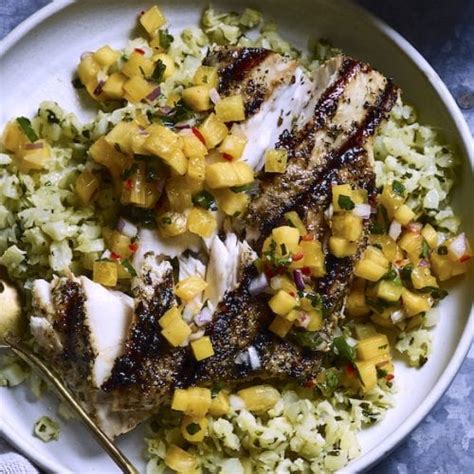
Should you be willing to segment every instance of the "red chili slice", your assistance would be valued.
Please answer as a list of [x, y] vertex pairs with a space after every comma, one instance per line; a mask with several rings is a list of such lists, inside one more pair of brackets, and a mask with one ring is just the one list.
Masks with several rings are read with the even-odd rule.
[[135, 48], [134, 51], [141, 55], [145, 55], [145, 51], [143, 49], [139, 48]]
[[124, 186], [127, 190], [131, 190], [133, 187], [133, 183], [131, 179], [129, 179], [124, 182]]
[[193, 127], [192, 130], [193, 134], [205, 145], [205, 139], [201, 132], [197, 128]]
[[310, 241], [314, 240], [314, 236], [313, 235], [308, 233], [309, 234], [307, 234], [303, 236], [302, 235], [302, 240], [305, 241]]
[[308, 267], [303, 267], [301, 270], [304, 275], [306, 276], [310, 276], [311, 274], [311, 269]]
[[304, 253], [302, 252], [298, 252], [292, 256], [292, 261], [297, 261], [301, 260], [304, 256]]
[[138, 249], [138, 244], [136, 243], [131, 243], [129, 246], [129, 250], [135, 253]]
[[385, 376], [385, 380], [388, 381], [389, 381], [393, 380], [395, 376], [393, 375], [395, 374], [389, 374]]
[[114, 252], [112, 252], [111, 255], [111, 259], [114, 260], [120, 260], [121, 258], [122, 257]]
[[315, 380], [309, 380], [305, 382], [304, 385], [307, 388], [314, 388], [316, 384]]
[[355, 369], [352, 364], [347, 364], [345, 368], [346, 374], [350, 377], [354, 377], [355, 375]]
[[230, 155], [226, 153], [223, 153], [223, 158], [228, 161], [232, 161], [233, 159], [234, 158]]
[[459, 260], [460, 263], [463, 263], [471, 259], [471, 256], [467, 255], [463, 255]]

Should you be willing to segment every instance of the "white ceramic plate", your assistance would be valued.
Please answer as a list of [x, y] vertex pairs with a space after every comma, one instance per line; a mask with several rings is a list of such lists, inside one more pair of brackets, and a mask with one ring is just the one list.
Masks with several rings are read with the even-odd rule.
[[[308, 37], [326, 37], [349, 54], [367, 61], [394, 79], [404, 92], [405, 100], [416, 106], [423, 121], [441, 129], [446, 139], [456, 146], [463, 160], [462, 178], [457, 186], [455, 200], [466, 230], [472, 238], [474, 225], [474, 214], [468, 206], [461, 204], [474, 202], [474, 188], [469, 181], [474, 160], [471, 137], [467, 125], [447, 89], [427, 62], [403, 39], [386, 25], [345, 0], [240, 0], [214, 0], [214, 5], [225, 10], [235, 9], [237, 4], [259, 8], [268, 16], [276, 19], [284, 36], [300, 47], [305, 47]], [[34, 15], [12, 32], [0, 45], [0, 126], [13, 116], [33, 115], [41, 100], [51, 99], [85, 119], [91, 116], [93, 110], [85, 107], [71, 86], [71, 77], [82, 52], [95, 49], [106, 43], [118, 48], [123, 47], [128, 37], [135, 34], [136, 18], [139, 11], [151, 5], [150, 1], [109, 0], [76, 2], [68, 0], [54, 2]], [[469, 288], [473, 288], [472, 267], [470, 277], [458, 282], [441, 306], [442, 318], [435, 331], [435, 352], [422, 370], [408, 369], [402, 365], [397, 366], [398, 393], [396, 406], [381, 423], [360, 433], [364, 454], [347, 468], [348, 472], [360, 471], [372, 465], [392, 449], [423, 419], [452, 381], [470, 345], [474, 326]], [[57, 472], [118, 472], [79, 423], [63, 424], [60, 441], [46, 444], [31, 436], [33, 422], [44, 413], [55, 414], [56, 401], [51, 396], [36, 402], [24, 386], [12, 390], [0, 389], [0, 417], [2, 434], [44, 468]], [[171, 31], [179, 31], [184, 27], [195, 24], [208, 0], [161, 0], [160, 4], [171, 22]], [[138, 467], [144, 468], [142, 434], [138, 430], [120, 439], [119, 444]]]

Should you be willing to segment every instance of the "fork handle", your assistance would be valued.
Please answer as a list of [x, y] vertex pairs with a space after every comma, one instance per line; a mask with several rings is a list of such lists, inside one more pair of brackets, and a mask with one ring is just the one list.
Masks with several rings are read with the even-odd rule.
[[11, 336], [5, 336], [4, 341], [12, 351], [30, 366], [46, 381], [52, 386], [59, 395], [70, 407], [78, 416], [94, 436], [98, 442], [121, 470], [126, 474], [138, 474], [137, 470], [123, 453], [101, 429], [77, 401], [71, 391], [67, 388], [56, 374], [26, 345], [17, 339]]

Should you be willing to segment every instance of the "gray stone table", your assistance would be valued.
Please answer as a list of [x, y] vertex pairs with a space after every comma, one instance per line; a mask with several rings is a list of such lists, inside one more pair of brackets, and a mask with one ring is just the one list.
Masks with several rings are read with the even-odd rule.
[[[467, 120], [471, 130], [474, 134], [474, 0], [358, 0], [358, 2], [390, 24], [414, 45], [434, 67], [450, 89]], [[448, 391], [427, 417], [399, 447], [371, 470], [370, 474], [432, 474], [474, 474], [474, 346]], [[0, 38], [4, 37], [9, 31], [24, 19], [49, 2], [49, 0], [0, 0]]]

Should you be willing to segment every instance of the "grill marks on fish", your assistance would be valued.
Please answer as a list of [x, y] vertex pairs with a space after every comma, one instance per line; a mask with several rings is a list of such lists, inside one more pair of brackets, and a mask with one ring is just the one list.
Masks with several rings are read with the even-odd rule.
[[242, 94], [244, 98], [245, 110], [247, 118], [255, 114], [260, 108], [263, 102], [268, 99], [277, 86], [290, 83], [297, 65], [295, 61], [263, 48], [245, 48], [221, 47], [213, 50], [205, 59], [204, 64], [217, 67], [219, 76], [219, 85], [218, 90], [221, 95], [228, 96], [238, 94]]
[[284, 213], [297, 205], [303, 200], [310, 189], [331, 170], [354, 158], [358, 154], [365, 153], [364, 146], [367, 139], [374, 133], [381, 121], [388, 113], [397, 97], [397, 88], [376, 71], [371, 70], [368, 66], [346, 58], [340, 68], [339, 77], [321, 97], [317, 104], [313, 118], [302, 130], [297, 130], [282, 136], [279, 145], [286, 148], [289, 154], [289, 163], [285, 174], [273, 176], [264, 175], [260, 182], [260, 194], [250, 205], [248, 217], [249, 224], [258, 226], [263, 234], [267, 234]]
[[[147, 255], [139, 278], [133, 290], [135, 299], [135, 319], [130, 330], [129, 337], [125, 344], [125, 350], [122, 356], [116, 360], [110, 377], [102, 386], [103, 390], [110, 392], [116, 390], [121, 391], [130, 389], [135, 392], [147, 391], [151, 384], [156, 384], [156, 374], [150, 371], [158, 371], [163, 375], [170, 371], [167, 369], [161, 370], [165, 360], [164, 354], [169, 351], [169, 345], [162, 335], [159, 320], [167, 310], [176, 305], [176, 301], [174, 293], [173, 270], [168, 262], [154, 264], [155, 255]], [[131, 399], [142, 398], [136, 392], [135, 395], [129, 394]]]

